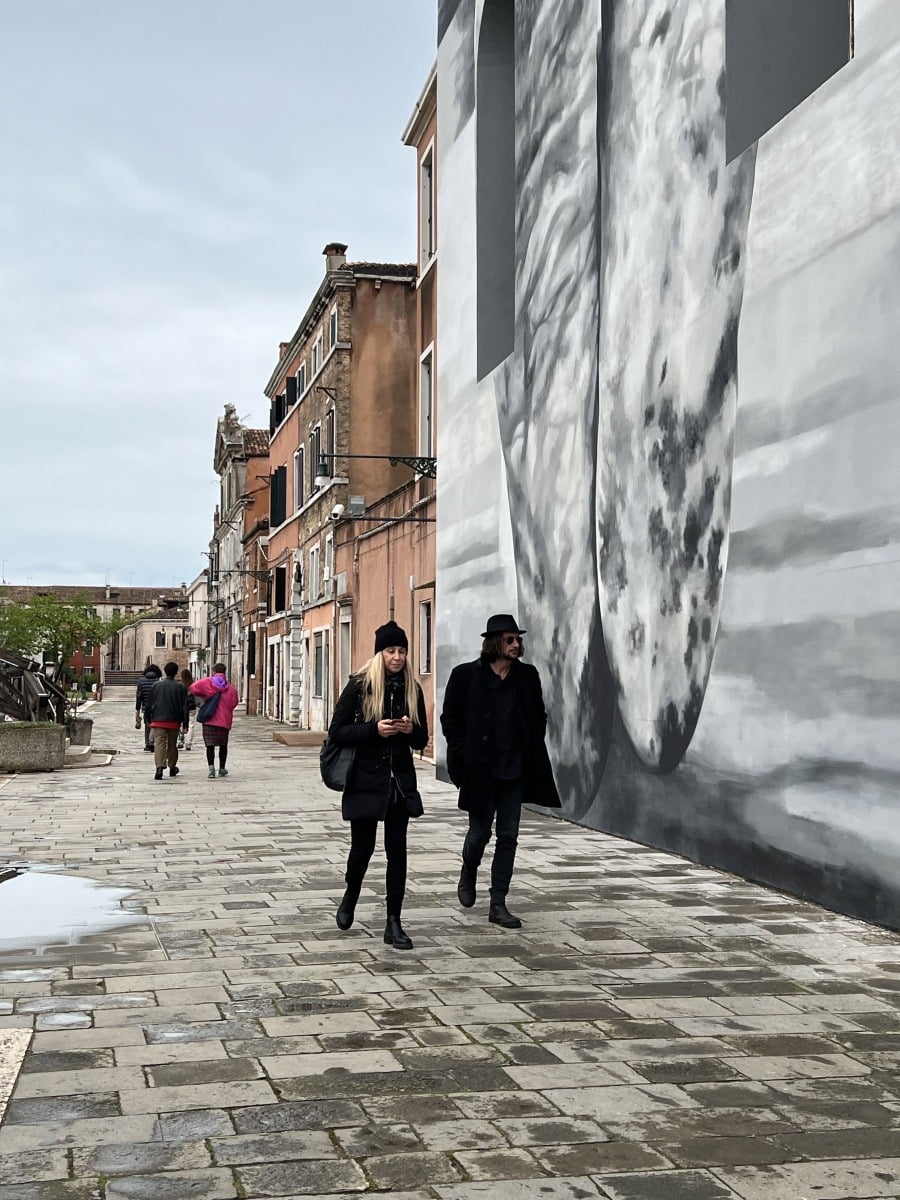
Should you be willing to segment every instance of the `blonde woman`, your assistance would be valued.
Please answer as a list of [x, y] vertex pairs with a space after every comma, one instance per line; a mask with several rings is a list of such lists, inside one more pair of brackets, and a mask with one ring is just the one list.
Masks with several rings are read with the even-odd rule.
[[392, 620], [375, 631], [375, 655], [346, 685], [336, 705], [328, 735], [336, 744], [355, 747], [354, 763], [342, 798], [342, 816], [351, 826], [351, 841], [345, 877], [346, 889], [336, 914], [338, 928], [350, 929], [366, 871], [376, 844], [379, 821], [384, 823], [387, 918], [383, 942], [399, 949], [412, 949], [413, 943], [401, 926], [401, 913], [406, 887], [408, 821], [422, 812], [411, 751], [425, 748], [429, 738], [423, 695], [408, 666], [408, 641], [406, 633]]

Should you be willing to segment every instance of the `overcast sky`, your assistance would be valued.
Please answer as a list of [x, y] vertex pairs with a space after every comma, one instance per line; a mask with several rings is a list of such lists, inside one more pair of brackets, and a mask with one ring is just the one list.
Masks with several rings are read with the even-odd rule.
[[326, 241], [347, 241], [351, 259], [415, 261], [415, 154], [399, 140], [435, 57], [436, 0], [109, 0], [0, 0], [0, 557], [6, 582], [171, 585], [190, 580], [203, 568], [218, 491], [212, 461], [216, 420], [230, 401], [247, 424], [266, 427], [269, 413], [262, 391], [275, 363], [279, 340], [289, 340], [321, 279]]

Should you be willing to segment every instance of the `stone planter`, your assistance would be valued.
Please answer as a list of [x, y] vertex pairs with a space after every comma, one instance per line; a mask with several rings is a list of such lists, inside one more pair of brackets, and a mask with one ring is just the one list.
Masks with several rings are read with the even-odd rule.
[[69, 717], [65, 723], [71, 746], [85, 746], [91, 744], [93, 719], [84, 717]]
[[48, 723], [14, 722], [2, 722], [0, 726], [0, 773], [14, 773], [62, 769], [64, 765], [67, 733], [65, 725]]

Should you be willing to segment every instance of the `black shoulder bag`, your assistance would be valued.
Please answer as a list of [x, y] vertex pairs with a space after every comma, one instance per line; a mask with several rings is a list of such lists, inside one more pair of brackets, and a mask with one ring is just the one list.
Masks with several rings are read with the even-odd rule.
[[[355, 746], [339, 745], [326, 735], [320, 750], [320, 772], [323, 783], [331, 790], [342, 792], [346, 789], [355, 760]], [[361, 694], [359, 695], [355, 717], [355, 723], [361, 720]]]

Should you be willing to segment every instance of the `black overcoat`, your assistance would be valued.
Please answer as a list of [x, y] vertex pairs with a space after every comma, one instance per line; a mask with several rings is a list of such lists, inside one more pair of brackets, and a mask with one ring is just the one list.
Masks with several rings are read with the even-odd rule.
[[[459, 808], [468, 811], [477, 810], [488, 802], [492, 790], [491, 757], [493, 716], [489, 674], [493, 668], [479, 659], [454, 667], [446, 686], [441, 723], [447, 743], [447, 766], [451, 781], [459, 788]], [[525, 753], [524, 800], [528, 803], [557, 809], [561, 804], [545, 742], [547, 715], [544, 707], [539, 672], [530, 664], [515, 660], [510, 666], [510, 677], [515, 683], [518, 715]]]
[[[412, 755], [413, 750], [423, 751], [429, 739], [426, 710], [421, 688], [417, 685], [419, 721], [408, 735], [399, 733], [389, 738], [378, 736], [376, 721], [362, 721], [362, 679], [353, 676], [342, 692], [335, 709], [329, 729], [329, 736], [336, 744], [355, 746], [355, 758], [347, 786], [342, 794], [342, 816], [344, 820], [365, 819], [384, 819], [389, 804], [392, 771], [403, 792], [409, 794], [417, 791], [416, 773]], [[406, 713], [385, 711], [384, 717], [400, 717]]]

